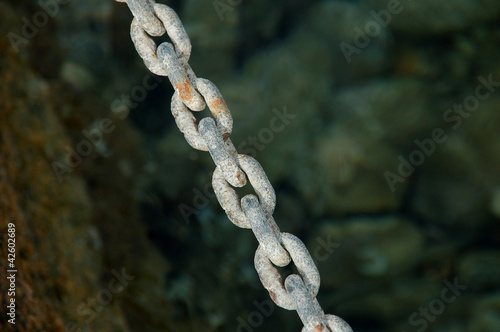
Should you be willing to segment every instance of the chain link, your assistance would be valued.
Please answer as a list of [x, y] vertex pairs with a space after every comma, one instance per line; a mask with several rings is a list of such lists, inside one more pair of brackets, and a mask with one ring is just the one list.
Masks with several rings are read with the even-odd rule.
[[324, 313], [316, 299], [310, 292], [303, 280], [299, 275], [293, 274], [286, 278], [285, 285], [286, 290], [292, 299], [296, 310], [300, 318], [304, 324], [304, 329], [307, 331], [324, 331], [327, 325], [327, 321]]
[[[241, 154], [236, 157], [236, 161], [240, 167], [246, 174], [251, 184], [258, 196], [262, 207], [267, 217], [270, 217], [274, 211], [276, 200], [275, 192], [260, 164], [254, 158]], [[243, 228], [253, 228], [249, 220], [241, 207], [239, 198], [236, 192], [225, 179], [218, 167], [213, 173], [212, 184], [217, 198], [219, 202], [231, 221], [237, 226]]]
[[201, 94], [204, 98], [207, 105], [215, 119], [219, 130], [225, 142], [228, 139], [232, 131], [233, 124], [233, 120], [230, 112], [223, 98], [218, 89], [213, 83], [206, 79], [198, 78], [196, 81], [197, 88]]
[[216, 165], [221, 171], [226, 181], [235, 187], [242, 187], [248, 182], [245, 174], [236, 163], [234, 156], [232, 156], [227, 146], [224, 142], [223, 138], [215, 122], [212, 118], [206, 117], [200, 121], [199, 129], [201, 134], [207, 145], [210, 154]]
[[171, 84], [179, 95], [186, 106], [193, 111], [202, 111], [206, 106], [202, 96], [200, 94], [195, 87], [195, 76], [191, 69], [187, 63], [182, 64], [176, 53], [172, 44], [165, 42], [158, 46], [157, 51], [157, 56], [161, 61]]
[[[170, 7], [162, 4], [155, 4], [153, 0], [115, 0], [127, 3], [134, 17], [131, 24], [131, 38], [137, 51], [150, 71], [156, 75], [167, 76], [175, 90], [172, 100], [171, 109], [177, 125], [188, 143], [195, 149], [209, 152], [216, 166], [213, 175], [212, 184], [218, 200], [231, 222], [239, 227], [252, 229], [259, 243], [254, 260], [256, 270], [263, 285], [268, 291], [272, 299], [278, 306], [290, 310], [296, 310], [304, 325], [302, 332], [326, 331], [337, 332], [353, 332], [345, 321], [334, 315], [325, 315], [316, 298], [320, 283], [320, 274], [312, 258], [304, 244], [300, 239], [289, 233], [281, 233], [272, 216], [276, 203], [275, 192], [262, 167], [254, 158], [238, 153], [229, 137], [232, 131], [233, 123], [231, 114], [220, 92], [212, 82], [202, 78], [197, 78], [188, 63], [191, 52], [191, 43], [179, 17]], [[275, 266], [285, 266], [294, 263], [298, 273], [289, 275], [284, 281]], [[232, 187], [243, 187], [248, 181], [257, 195], [248, 194], [240, 200], [236, 192]], [[203, 111], [207, 105], [213, 117], [204, 117], [198, 125], [192, 111]], [[166, 32], [172, 43], [164, 42], [157, 47], [150, 36], [161, 36]]]
[[134, 17], [139, 21], [142, 28], [147, 31], [149, 35], [156, 36], [161, 36], [166, 32], [164, 27], [155, 13], [153, 7], [155, 4], [153, 0], [116, 0], [119, 2], [126, 2]]
[[205, 151], [209, 151], [205, 141], [199, 132], [196, 119], [192, 112], [184, 105], [181, 98], [177, 92], [175, 92], [172, 98], [171, 105], [171, 111], [179, 130], [183, 133], [186, 140], [190, 146], [198, 150]]
[[272, 217], [267, 217], [262, 209], [256, 196], [254, 195], [248, 195], [243, 197], [241, 201], [242, 209], [250, 222], [252, 230], [259, 243], [259, 247], [265, 252], [265, 256], [267, 256], [272, 263], [278, 266], [285, 266], [289, 264], [291, 260], [289, 253], [283, 247], [281, 243], [281, 235], [278, 227]]
[[[255, 255], [254, 262], [261, 281], [263, 285], [268, 291], [274, 302], [281, 307], [290, 310], [296, 310], [296, 304], [293, 298], [287, 291], [282, 281], [282, 279], [276, 267], [274, 267], [270, 258], [263, 247], [259, 245]], [[290, 255], [299, 273], [312, 297], [316, 297], [319, 289], [320, 281], [319, 273], [307, 249], [301, 240], [289, 233], [281, 233], [281, 242]]]

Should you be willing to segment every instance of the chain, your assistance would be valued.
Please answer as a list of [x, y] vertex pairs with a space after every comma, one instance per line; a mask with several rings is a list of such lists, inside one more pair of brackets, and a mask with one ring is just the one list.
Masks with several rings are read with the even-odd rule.
[[[253, 157], [238, 153], [230, 139], [233, 123], [231, 114], [220, 92], [214, 84], [208, 80], [196, 77], [188, 63], [191, 52], [191, 43], [179, 17], [169, 6], [157, 4], [152, 0], [115, 0], [119, 2], [126, 2], [134, 17], [131, 26], [131, 38], [137, 51], [150, 71], [158, 76], [167, 76], [175, 90], [171, 104], [171, 111], [178, 127], [184, 135], [187, 142], [195, 149], [209, 152], [216, 166], [213, 176], [212, 183], [217, 198], [228, 217], [236, 226], [251, 229], [259, 242], [254, 261], [261, 282], [277, 305], [288, 310], [296, 310], [304, 325], [302, 332], [330, 331], [335, 332], [352, 332], [350, 326], [339, 317], [325, 314], [316, 299], [320, 283], [319, 272], [303, 242], [292, 234], [282, 233], [272, 217], [276, 202], [275, 192], [262, 167]], [[294, 263], [298, 273], [289, 275], [283, 282], [276, 266], [285, 266]], [[240, 200], [233, 187], [243, 187], [248, 181], [257, 195], [248, 194]], [[193, 113], [204, 110], [207, 105], [213, 117], [204, 117], [198, 125]], [[172, 43], [165, 42], [157, 46], [150, 36], [161, 36], [166, 32]]]

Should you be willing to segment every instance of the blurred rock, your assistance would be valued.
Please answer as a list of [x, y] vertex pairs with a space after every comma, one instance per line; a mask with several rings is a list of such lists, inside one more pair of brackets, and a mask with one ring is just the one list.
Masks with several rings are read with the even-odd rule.
[[393, 9], [389, 24], [389, 28], [400, 33], [415, 36], [422, 36], [447, 33], [468, 28], [475, 24], [480, 23], [482, 24], [493, 21], [500, 16], [500, 3], [495, 0], [445, 0], [441, 1], [425, 0], [416, 1], [406, 0], [361, 0], [361, 3], [378, 12], [390, 9]]
[[500, 328], [500, 293], [494, 293], [484, 297], [480, 300], [474, 303], [471, 313], [472, 314], [472, 318], [468, 325], [466, 332], [489, 332], [498, 331]]
[[494, 190], [491, 201], [491, 211], [496, 217], [500, 217], [500, 188], [498, 188]]
[[[500, 162], [499, 156], [497, 152], [500, 147], [498, 133], [496, 129], [500, 122], [497, 110], [500, 101], [496, 96], [480, 103], [476, 111], [469, 113], [465, 113], [467, 117], [455, 116], [457, 120], [450, 122], [444, 116], [446, 110], [442, 110], [443, 118], [439, 127], [446, 130], [448, 138], [441, 144], [435, 145], [436, 153], [432, 154], [417, 171], [418, 175], [413, 204], [415, 210], [429, 220], [447, 225], [459, 225], [468, 229], [478, 228], [485, 224], [490, 222], [487, 216], [490, 212], [493, 192], [500, 183], [500, 178], [497, 171], [497, 166]], [[457, 105], [468, 97], [456, 97]]]
[[[354, 2], [334, 1], [323, 1], [315, 4], [311, 9], [303, 25], [303, 30], [297, 35], [303, 37], [294, 43], [296, 52], [305, 54], [309, 50], [310, 56], [303, 58], [309, 63], [319, 64], [328, 60], [329, 67], [324, 66], [323, 70], [328, 70], [336, 81], [344, 82], [372, 76], [383, 72], [387, 67], [390, 57], [388, 51], [392, 40], [390, 32], [385, 27], [378, 25], [373, 25], [373, 18], [365, 8]], [[316, 45], [316, 39], [325, 44], [322, 51], [315, 48], [305, 47], [300, 45]]]
[[488, 290], [500, 287], [500, 251], [490, 250], [485, 250], [483, 251], [476, 251], [469, 253], [462, 258], [459, 265], [458, 270], [464, 281], [471, 289], [478, 290]]
[[398, 152], [412, 145], [414, 137], [422, 133], [433, 119], [428, 110], [428, 93], [422, 83], [416, 80], [375, 81], [363, 86], [343, 90], [331, 97], [331, 125], [315, 135], [314, 144], [305, 157], [298, 161], [295, 176], [302, 195], [317, 214], [328, 213], [378, 212], [394, 210], [399, 204], [410, 181], [408, 177], [395, 184], [389, 184], [385, 172], [391, 172], [398, 175]]
[[[311, 237], [309, 247], [312, 248], [313, 258], [318, 262], [318, 267], [322, 273], [322, 284], [328, 287], [341, 288], [360, 280], [373, 279], [378, 280], [391, 278], [402, 274], [416, 267], [423, 252], [424, 237], [419, 230], [406, 220], [395, 216], [374, 219], [360, 218], [351, 220], [347, 223], [337, 224], [332, 222], [326, 223], [319, 227], [315, 236]], [[321, 247], [321, 243], [337, 244], [331, 250]]]

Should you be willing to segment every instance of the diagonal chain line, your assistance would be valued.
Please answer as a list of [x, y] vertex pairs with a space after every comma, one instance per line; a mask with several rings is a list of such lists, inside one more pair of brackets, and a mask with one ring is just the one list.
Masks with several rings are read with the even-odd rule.
[[[134, 17], [130, 31], [131, 37], [137, 51], [150, 71], [160, 76], [167, 76], [175, 90], [171, 105], [171, 111], [179, 129], [184, 135], [187, 142], [195, 149], [209, 152], [216, 166], [213, 176], [212, 184], [218, 200], [231, 222], [240, 228], [251, 228], [259, 242], [255, 255], [254, 264], [262, 284], [268, 291], [272, 300], [280, 307], [290, 310], [296, 310], [304, 325], [302, 332], [328, 331], [333, 332], [352, 332], [350, 326], [339, 317], [325, 314], [316, 298], [320, 283], [320, 275], [308, 250], [300, 239], [289, 233], [281, 233], [272, 216], [276, 202], [275, 192], [262, 167], [254, 158], [237, 152], [229, 137], [232, 131], [233, 123], [231, 114], [223, 98], [214, 83], [202, 78], [197, 78], [188, 63], [191, 52], [191, 43], [181, 21], [175, 11], [163, 4], [157, 4], [152, 0], [115, 0], [127, 3]], [[283, 281], [276, 266], [285, 266], [293, 262], [297, 268], [299, 274], [291, 274]], [[249, 183], [258, 195], [249, 194], [240, 199], [233, 187], [241, 187]], [[207, 105], [213, 117], [205, 117], [198, 124], [192, 113], [204, 110]], [[157, 46], [150, 36], [161, 36], [166, 32], [172, 43], [165, 42]]]

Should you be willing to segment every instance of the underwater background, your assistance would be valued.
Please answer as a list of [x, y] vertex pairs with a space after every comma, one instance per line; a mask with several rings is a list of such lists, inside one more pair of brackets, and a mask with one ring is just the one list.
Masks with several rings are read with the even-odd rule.
[[[318, 300], [325, 312], [344, 318], [356, 332], [396, 331], [401, 332], [499, 332], [500, 324], [500, 0], [369, 0], [347, 1], [181, 0], [164, 2], [178, 13], [192, 42], [191, 66], [197, 75], [216, 83], [234, 117], [232, 140], [239, 152], [257, 158], [276, 190], [277, 204], [274, 217], [282, 231], [292, 233], [304, 241], [322, 274]], [[275, 306], [261, 283], [252, 262], [257, 245], [253, 232], [233, 226], [220, 207], [210, 186], [214, 165], [208, 153], [192, 149], [177, 128], [169, 108], [173, 90], [167, 78], [151, 75], [135, 50], [129, 33], [132, 16], [126, 4], [107, 0], [0, 0], [0, 276], [0, 331], [146, 331], [208, 332], [299, 331], [303, 327], [296, 313]], [[14, 228], [16, 242], [15, 325], [9, 323], [9, 295], [7, 230]], [[195, 114], [198, 120], [210, 113]]]

